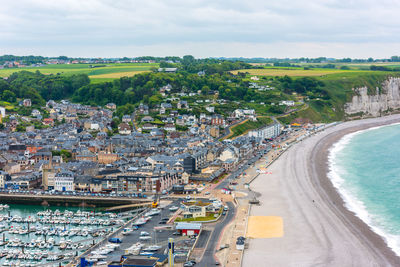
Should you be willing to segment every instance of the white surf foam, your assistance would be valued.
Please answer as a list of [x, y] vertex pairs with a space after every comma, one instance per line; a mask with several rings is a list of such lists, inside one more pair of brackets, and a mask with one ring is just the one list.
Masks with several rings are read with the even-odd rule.
[[400, 236], [391, 234], [386, 231], [380, 225], [378, 226], [374, 221], [374, 215], [370, 214], [367, 210], [364, 203], [353, 194], [350, 191], [344, 184], [345, 180], [343, 178], [347, 175], [345, 170], [337, 163], [337, 156], [350, 142], [356, 135], [369, 131], [384, 127], [400, 124], [399, 123], [374, 127], [349, 134], [343, 137], [330, 148], [328, 156], [328, 164], [329, 168], [328, 177], [331, 179], [332, 183], [339, 193], [344, 201], [346, 208], [355, 213], [355, 215], [365, 222], [374, 232], [383, 237], [388, 246], [400, 257]]

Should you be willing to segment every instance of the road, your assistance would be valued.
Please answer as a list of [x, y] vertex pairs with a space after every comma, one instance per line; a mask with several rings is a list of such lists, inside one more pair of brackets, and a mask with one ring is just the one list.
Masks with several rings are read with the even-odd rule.
[[230, 182], [235, 179], [237, 178], [252, 165], [258, 161], [261, 157], [272, 149], [272, 148], [273, 147], [269, 146], [267, 148], [261, 151], [257, 152], [257, 154], [249, 159], [243, 161], [243, 163], [239, 164], [239, 168], [238, 168], [230, 173], [228, 177], [226, 179], [216, 186], [216, 189], [221, 189], [225, 187], [228, 187]]
[[229, 208], [228, 212], [226, 214], [222, 220], [223, 221], [218, 221], [215, 225], [215, 227], [210, 237], [205, 251], [201, 261], [195, 266], [198, 267], [206, 267], [215, 266], [216, 259], [215, 259], [214, 255], [215, 255], [217, 243], [218, 243], [223, 230], [227, 224], [229, 224], [235, 216], [236, 212], [234, 205], [230, 202], [227, 203], [227, 204]]

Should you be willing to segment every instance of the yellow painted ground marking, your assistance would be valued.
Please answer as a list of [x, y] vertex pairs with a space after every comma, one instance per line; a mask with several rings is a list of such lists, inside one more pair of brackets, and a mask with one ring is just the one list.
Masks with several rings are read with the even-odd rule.
[[283, 237], [284, 233], [283, 226], [283, 221], [282, 217], [278, 216], [249, 216], [248, 226], [247, 237], [254, 238], [274, 238]]

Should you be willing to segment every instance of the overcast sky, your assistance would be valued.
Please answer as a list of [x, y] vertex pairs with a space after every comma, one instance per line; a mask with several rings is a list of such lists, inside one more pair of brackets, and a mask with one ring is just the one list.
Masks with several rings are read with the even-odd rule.
[[191, 54], [197, 57], [317, 57], [321, 56], [363, 58], [369, 57], [384, 58], [400, 54], [400, 0], [394, 0], [155, 0], [0, 0], [0, 54], [59, 56], [59, 55], [89, 57], [113, 57], [151, 55], [158, 56]]

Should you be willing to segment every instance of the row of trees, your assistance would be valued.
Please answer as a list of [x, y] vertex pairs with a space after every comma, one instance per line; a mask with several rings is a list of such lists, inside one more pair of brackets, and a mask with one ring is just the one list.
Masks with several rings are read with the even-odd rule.
[[5, 101], [14, 102], [16, 98], [30, 98], [34, 104], [44, 105], [45, 101], [52, 99], [57, 100], [65, 99], [72, 96], [76, 90], [90, 83], [90, 80], [86, 74], [78, 74], [69, 76], [57, 75], [44, 75], [38, 71], [34, 72], [22, 71], [11, 74], [7, 81], [3, 80], [0, 80], [0, 94]]

